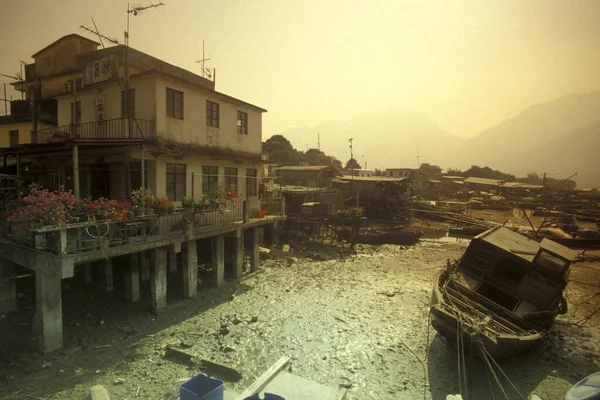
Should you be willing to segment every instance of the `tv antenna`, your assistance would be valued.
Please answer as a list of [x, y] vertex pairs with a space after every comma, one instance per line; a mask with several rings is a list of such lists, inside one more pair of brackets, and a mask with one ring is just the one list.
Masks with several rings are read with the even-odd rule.
[[118, 39], [111, 37], [105, 35], [100, 33], [94, 20], [92, 16], [91, 19], [94, 26], [94, 28], [93, 29], [89, 27], [84, 25], [80, 25], [80, 28], [95, 35], [99, 40], [103, 48], [105, 47], [103, 41], [103, 39], [107, 41], [116, 45], [118, 45], [119, 44]]
[[128, 3], [127, 16], [127, 28], [125, 32], [125, 45], [129, 47], [130, 18], [128, 17], [132, 14], [135, 16], [137, 16], [148, 9], [157, 8], [165, 5], [159, 1], [158, 3], [154, 3], [150, 2], [150, 4], [144, 6], [140, 5], [136, 6], [130, 6], [130, 3]]
[[[23, 85], [22, 83], [24, 82], [22, 68], [23, 64], [21, 64], [21, 72], [14, 75], [9, 75], [0, 73], [0, 77], [1, 76], [15, 80], [21, 83], [21, 95], [23, 101], [24, 94], [23, 89]], [[3, 99], [5, 103], [10, 101], [6, 99]]]
[[205, 43], [203, 40], [202, 45], [202, 59], [196, 61], [196, 63], [200, 63], [201, 64], [202, 76], [204, 78], [206, 73], [209, 79], [213, 76], [210, 70], [211, 69], [205, 68], [205, 62], [210, 60], [210, 58], [206, 58], [205, 55]]

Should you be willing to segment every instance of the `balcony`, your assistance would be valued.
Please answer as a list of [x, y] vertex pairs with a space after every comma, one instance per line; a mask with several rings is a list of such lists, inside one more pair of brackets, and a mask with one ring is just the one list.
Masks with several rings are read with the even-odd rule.
[[[278, 217], [282, 217], [285, 205], [283, 198], [272, 198], [268, 200], [267, 211], [258, 199], [235, 202], [222, 209], [196, 211], [183, 209], [171, 214], [134, 217], [124, 220], [115, 220], [75, 223], [62, 226], [52, 226], [23, 230], [8, 226], [3, 230], [5, 241], [36, 252], [62, 257], [73, 256], [78, 259], [101, 258], [126, 254], [136, 251], [140, 245], [150, 248], [168, 244], [185, 238], [189, 240], [230, 232], [246, 224], [261, 224]], [[265, 215], [259, 216], [259, 210], [263, 210]]]
[[129, 131], [129, 120], [126, 118], [113, 119], [77, 124], [68, 125], [38, 130], [32, 133], [32, 143], [37, 144], [74, 142], [129, 141], [151, 141], [155, 139], [155, 122], [150, 120], [136, 119], [131, 119], [131, 135]]

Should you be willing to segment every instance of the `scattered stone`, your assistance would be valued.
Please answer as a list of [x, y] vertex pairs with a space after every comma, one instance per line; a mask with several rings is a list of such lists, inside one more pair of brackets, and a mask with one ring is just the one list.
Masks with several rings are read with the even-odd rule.
[[88, 400], [110, 400], [109, 394], [103, 385], [98, 385], [91, 387], [89, 390], [88, 396]]
[[47, 368], [52, 367], [53, 364], [52, 363], [48, 361], [49, 362], [44, 362], [42, 365], [42, 369], [46, 369]]
[[96, 370], [95, 372], [96, 374], [100, 374], [101, 372], [101, 370]]
[[219, 334], [224, 335], [230, 334], [229, 333], [230, 331], [227, 325], [226, 324], [222, 324], [220, 329]]
[[230, 353], [235, 351], [235, 349], [229, 346], [224, 346], [222, 349], [223, 352], [226, 353]]
[[250, 321], [248, 322], [253, 323], [259, 322], [258, 321], [258, 316], [255, 316], [251, 317]]
[[180, 347], [186, 349], [186, 348], [190, 348], [194, 346], [194, 345], [195, 344], [188, 340], [182, 340], [180, 344]]
[[241, 323], [242, 321], [236, 317], [236, 319], [235, 317], [232, 321], [232, 323], [235, 325], [237, 325]]
[[121, 385], [125, 383], [126, 381], [125, 379], [121, 378], [115, 378], [113, 382], [114, 385]]

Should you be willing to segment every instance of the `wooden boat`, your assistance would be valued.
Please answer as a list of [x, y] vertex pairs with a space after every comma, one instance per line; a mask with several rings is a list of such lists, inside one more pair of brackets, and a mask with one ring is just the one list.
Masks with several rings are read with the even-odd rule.
[[448, 230], [449, 235], [451, 236], [468, 237], [472, 237], [480, 234], [484, 232], [490, 228], [478, 226], [467, 226], [465, 227], [450, 227]]
[[358, 234], [357, 239], [358, 243], [375, 245], [380, 244], [412, 244], [417, 243], [422, 235], [422, 232], [409, 230], [393, 229], [369, 229], [367, 230], [363, 230]]
[[473, 238], [461, 260], [449, 263], [446, 270], [441, 274], [432, 294], [432, 304], [430, 310], [432, 327], [455, 344], [460, 337], [465, 347], [483, 345], [492, 356], [502, 358], [524, 351], [538, 343], [545, 338], [557, 315], [566, 312], [566, 302], [562, 295], [568, 279], [569, 266], [577, 258], [577, 253], [545, 238], [539, 243], [504, 227], [495, 227]]

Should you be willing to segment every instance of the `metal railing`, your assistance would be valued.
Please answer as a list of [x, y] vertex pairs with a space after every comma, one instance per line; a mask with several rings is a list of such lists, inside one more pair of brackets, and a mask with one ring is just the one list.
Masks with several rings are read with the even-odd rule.
[[[243, 222], [244, 201], [237, 201], [218, 209], [196, 210], [188, 210], [184, 209], [170, 214], [133, 217], [127, 220], [91, 221], [58, 226], [46, 227], [31, 229], [16, 226], [10, 227], [6, 225], [5, 238], [24, 246], [40, 251], [63, 256], [99, 250], [126, 245], [164, 239], [169, 236], [175, 236], [192, 233], [231, 223]], [[250, 215], [250, 219], [259, 217], [258, 212], [261, 207], [260, 200], [247, 200], [248, 211], [253, 210]], [[271, 210], [268, 215], [284, 215], [272, 206], [278, 202], [270, 198]], [[281, 212], [283, 203], [279, 201]]]
[[58, 143], [76, 140], [104, 140], [127, 139], [142, 140], [149, 141], [155, 139], [155, 122], [150, 120], [136, 119], [132, 119], [131, 124], [131, 136], [129, 133], [129, 122], [127, 118], [113, 119], [76, 124], [72, 124], [63, 126], [41, 129], [36, 132], [32, 132], [32, 143]]

